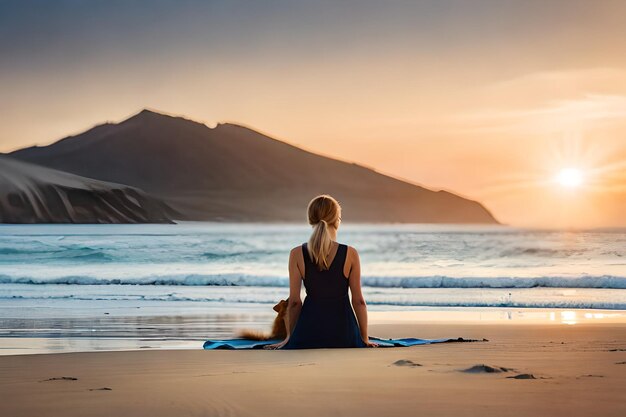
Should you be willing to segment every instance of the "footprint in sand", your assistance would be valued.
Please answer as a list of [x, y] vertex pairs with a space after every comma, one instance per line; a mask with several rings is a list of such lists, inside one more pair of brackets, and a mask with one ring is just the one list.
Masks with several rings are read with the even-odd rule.
[[400, 359], [402, 360], [398, 360], [391, 365], [397, 366], [414, 367], [419, 367], [423, 365], [414, 362], [410, 360]]
[[512, 371], [516, 371], [512, 368], [508, 368], [499, 366], [494, 366], [483, 364], [478, 364], [466, 369], [460, 371], [462, 372], [469, 373], [500, 373]]
[[75, 377], [71, 377], [63, 376], [61, 377], [54, 377], [44, 380], [43, 380], [39, 382], [56, 381], [75, 381], [79, 379]]
[[508, 379], [521, 379], [525, 380], [532, 379], [538, 379], [532, 374], [520, 374], [518, 375], [506, 377]]

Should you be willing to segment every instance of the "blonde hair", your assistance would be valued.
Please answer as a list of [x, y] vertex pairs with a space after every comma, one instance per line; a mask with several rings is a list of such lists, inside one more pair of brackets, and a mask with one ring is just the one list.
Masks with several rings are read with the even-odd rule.
[[332, 247], [333, 242], [330, 236], [329, 227], [333, 227], [338, 228], [341, 218], [341, 207], [337, 201], [329, 195], [324, 194], [314, 198], [309, 202], [307, 210], [309, 224], [313, 226], [314, 229], [307, 246], [310, 257], [320, 270], [328, 270], [330, 266], [327, 259]]

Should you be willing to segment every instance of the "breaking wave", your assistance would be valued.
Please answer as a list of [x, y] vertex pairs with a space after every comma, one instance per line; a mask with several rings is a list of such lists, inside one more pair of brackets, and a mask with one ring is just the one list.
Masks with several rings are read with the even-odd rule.
[[[362, 283], [363, 287], [384, 288], [533, 288], [537, 287], [556, 288], [567, 288], [626, 289], [626, 277], [609, 275], [595, 276], [584, 275], [575, 277], [565, 276], [517, 277], [459, 277], [437, 276], [411, 277], [362, 277]], [[9, 284], [25, 284], [42, 285], [46, 284], [69, 285], [151, 285], [182, 286], [236, 286], [259, 287], [285, 287], [289, 286], [287, 277], [276, 277], [230, 274], [191, 274], [169, 275], [152, 275], [140, 277], [108, 278], [93, 276], [84, 276], [72, 275], [56, 277], [43, 277], [13, 276], [0, 274], [0, 283]]]

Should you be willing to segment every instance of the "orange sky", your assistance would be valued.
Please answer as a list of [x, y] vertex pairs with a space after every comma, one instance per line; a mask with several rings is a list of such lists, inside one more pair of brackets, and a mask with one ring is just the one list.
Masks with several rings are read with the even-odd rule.
[[[103, 10], [58, 7], [40, 12], [0, 5], [0, 52], [5, 57], [0, 68], [0, 152], [34, 144], [45, 144], [105, 121], [118, 121], [146, 107], [214, 124], [219, 121], [237, 122], [313, 151], [370, 166], [377, 170], [433, 188], [443, 188], [483, 202], [501, 222], [519, 226], [558, 227], [626, 226], [626, 83], [626, 1], [480, 2], [422, 2], [411, 7], [391, 1], [388, 8], [371, 1], [359, 8], [273, 2], [240, 10], [228, 3], [210, 7], [193, 2], [164, 2], [161, 10], [147, 12], [120, 5]], [[584, 174], [582, 186], [570, 190], [552, 181], [560, 169], [576, 167]], [[164, 23], [154, 26], [148, 19]]]

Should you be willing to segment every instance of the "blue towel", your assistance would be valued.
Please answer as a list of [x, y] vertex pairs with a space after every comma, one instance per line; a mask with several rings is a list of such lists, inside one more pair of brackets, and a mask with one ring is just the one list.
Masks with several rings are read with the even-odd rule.
[[[203, 348], [208, 350], [215, 349], [261, 349], [266, 345], [280, 342], [281, 340], [254, 341], [245, 339], [230, 339], [226, 340], [209, 340], [204, 343]], [[390, 339], [383, 339], [374, 337], [370, 337], [370, 341], [376, 343], [381, 347], [385, 348], [392, 347], [406, 347], [438, 343], [455, 342], [464, 342], [475, 341], [461, 338], [451, 339], [420, 339], [412, 338]]]

